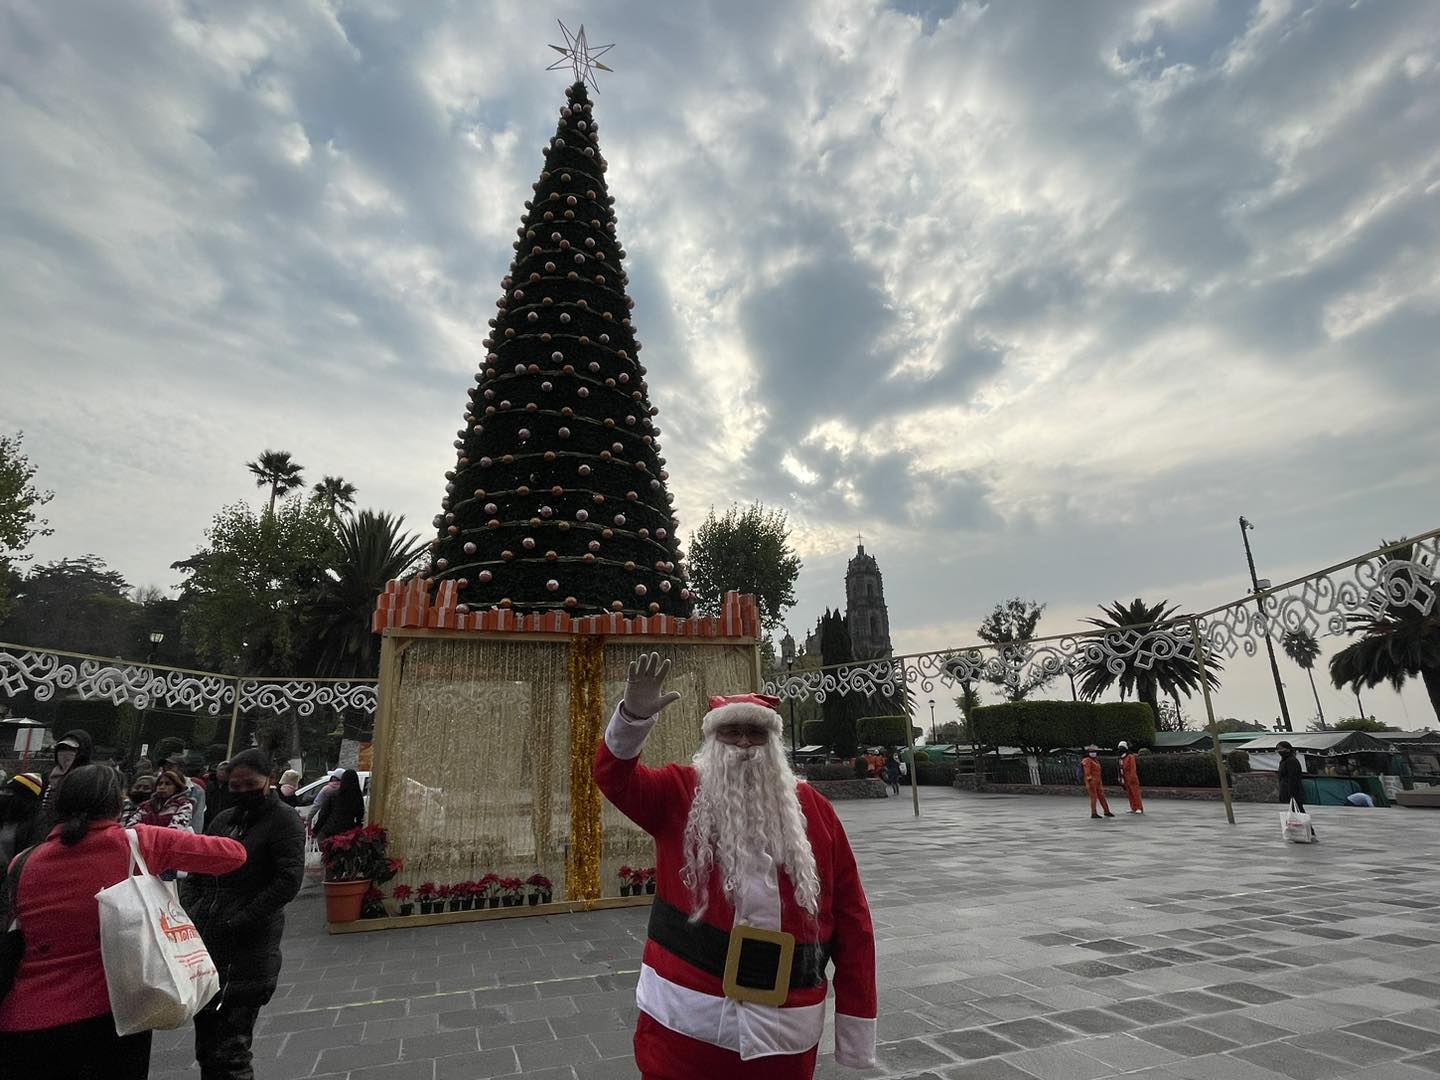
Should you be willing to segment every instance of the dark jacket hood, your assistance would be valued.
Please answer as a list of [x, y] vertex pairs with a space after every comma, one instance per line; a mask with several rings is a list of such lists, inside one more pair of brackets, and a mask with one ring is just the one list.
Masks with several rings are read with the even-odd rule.
[[81, 729], [74, 729], [63, 734], [56, 744], [71, 738], [79, 744], [71, 769], [90, 764], [94, 746], [93, 739], [89, 733]]

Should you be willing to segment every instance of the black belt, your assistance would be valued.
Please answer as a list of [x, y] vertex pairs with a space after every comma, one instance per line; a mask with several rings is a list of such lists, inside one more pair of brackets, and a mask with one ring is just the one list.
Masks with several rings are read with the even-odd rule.
[[[648, 929], [649, 938], [690, 965], [718, 978], [723, 978], [730, 944], [730, 933], [703, 922], [691, 923], [687, 913], [657, 898], [653, 901]], [[746, 941], [742, 949], [736, 982], [742, 987], [767, 988], [775, 986], [780, 948], [766, 942]], [[830, 952], [828, 943], [798, 943], [795, 947], [789, 985], [791, 989], [820, 987], [824, 982]]]

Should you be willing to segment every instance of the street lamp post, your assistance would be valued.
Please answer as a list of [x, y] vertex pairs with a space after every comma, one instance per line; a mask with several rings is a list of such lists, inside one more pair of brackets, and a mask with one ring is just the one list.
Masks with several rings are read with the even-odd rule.
[[929, 704], [931, 723], [931, 740], [932, 744], [938, 743], [936, 732], [935, 719], [935, 699], [929, 699]]
[[[792, 671], [796, 656], [796, 648], [794, 640], [787, 630], [781, 644], [782, 650], [782, 658], [788, 678]], [[797, 766], [797, 758], [798, 742], [795, 728], [794, 709], [794, 697], [787, 695], [791, 744], [791, 765], [793, 771]]]
[[[149, 636], [150, 647], [146, 657], [146, 664], [150, 665], [153, 661], [155, 653], [164, 639], [164, 633], [160, 631], [150, 631]], [[136, 733], [131, 745], [132, 753], [142, 744], [143, 731], [148, 707], [148, 694], [146, 708], [141, 710], [137, 725]]]
[[[1271, 637], [1266, 626], [1265, 643], [1281, 713], [1281, 721], [1284, 731], [1293, 732], [1293, 727], [1289, 713]], [[1257, 610], [1264, 619], [1265, 615], [1264, 605], [1261, 593], [1261, 581], [1257, 576], [1255, 565], [1247, 534], [1255, 527], [1242, 515], [1239, 520]], [[1269, 580], [1265, 579], [1265, 588], [1269, 587]], [[1205, 674], [1202, 670], [1200, 676], [1203, 681]]]

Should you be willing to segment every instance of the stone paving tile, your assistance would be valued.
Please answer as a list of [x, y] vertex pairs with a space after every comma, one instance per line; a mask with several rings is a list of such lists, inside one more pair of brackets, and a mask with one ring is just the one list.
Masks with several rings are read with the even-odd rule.
[[[1440, 903], [1436, 869], [1410, 856], [1429, 842], [1430, 820], [1418, 812], [1386, 811], [1359, 816], [1319, 807], [1326, 845], [1311, 850], [1274, 841], [1273, 807], [1239, 805], [1233, 829], [1215, 804], [1167, 803], [1144, 818], [1118, 820], [1100, 831], [1063, 800], [967, 794], [926, 788], [918, 823], [907, 799], [838, 804], [868, 886], [879, 946], [882, 1067], [855, 1072], [819, 1056], [819, 1077], [1002, 1080], [1104, 1080], [1121, 1075], [1148, 1080], [1394, 1080], [1435, 1075], [1440, 1055]], [[524, 1075], [527, 1080], [633, 1080], [633, 998], [646, 917], [638, 908], [330, 938], [321, 924], [318, 890], [308, 889], [290, 910], [281, 985], [256, 1030], [259, 1080], [449, 1080]], [[151, 1075], [157, 1080], [194, 1078], [189, 1031], [157, 1033]]]

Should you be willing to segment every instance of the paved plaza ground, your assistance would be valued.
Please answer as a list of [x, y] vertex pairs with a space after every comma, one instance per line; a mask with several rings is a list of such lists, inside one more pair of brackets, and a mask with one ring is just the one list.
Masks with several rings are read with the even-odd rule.
[[[917, 822], [907, 799], [838, 803], [869, 891], [878, 936], [880, 1069], [856, 1073], [822, 1055], [819, 1076], [1079, 1080], [1113, 1077], [1273, 1080], [1400, 1080], [1440, 1074], [1440, 893], [1436, 890], [1440, 812], [1322, 808], [1315, 812], [1320, 845], [1287, 845], [1279, 840], [1278, 806], [1240, 805], [1232, 828], [1218, 803], [1154, 802], [1145, 816], [1092, 822], [1079, 798], [978, 795], [927, 787]], [[256, 1044], [258, 1080], [460, 1080], [521, 1074], [533, 1080], [595, 1080], [636, 1077], [630, 1055], [633, 997], [647, 914], [643, 909], [332, 937], [324, 933], [317, 890], [308, 890], [293, 907], [279, 996], [262, 1015]], [[188, 1032], [157, 1033], [152, 1076], [164, 1080], [192, 1074]]]

